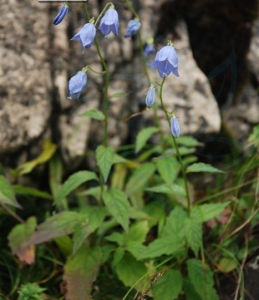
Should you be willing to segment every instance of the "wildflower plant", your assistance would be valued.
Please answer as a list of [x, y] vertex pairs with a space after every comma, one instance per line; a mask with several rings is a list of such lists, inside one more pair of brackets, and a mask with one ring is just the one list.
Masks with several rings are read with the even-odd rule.
[[[152, 82], [147, 63], [147, 56], [155, 52], [153, 40], [149, 40], [145, 49], [141, 29], [141, 20], [130, 0], [123, 0], [125, 7], [129, 9], [133, 17], [128, 23], [126, 37], [135, 35], [145, 76], [147, 93], [143, 100], [148, 108], [152, 108], [154, 112], [155, 126], [144, 128], [137, 135], [134, 150], [125, 150], [124, 146], [116, 150], [109, 145], [108, 132], [109, 110], [109, 86], [110, 82], [109, 65], [103, 53], [97, 32], [98, 29], [105, 37], [110, 34], [119, 35], [119, 15], [113, 3], [109, 2], [105, 5], [99, 15], [91, 16], [85, 1], [82, 6], [87, 23], [71, 38], [79, 41], [86, 55], [89, 47], [95, 47], [103, 69], [101, 73], [94, 70], [90, 65], [84, 66], [68, 80], [68, 94], [71, 99], [80, 99], [83, 93], [87, 93], [87, 81], [91, 79], [91, 72], [95, 72], [103, 76], [103, 111], [93, 110], [86, 112], [86, 116], [103, 122], [104, 131], [103, 144], [98, 146], [91, 156], [96, 164], [96, 169], [77, 171], [63, 181], [63, 163], [56, 152], [56, 146], [50, 142], [46, 144], [40, 157], [21, 166], [17, 171], [18, 176], [29, 173], [36, 165], [49, 161], [49, 193], [32, 188], [25, 188], [10, 184], [4, 176], [0, 175], [0, 203], [10, 215], [20, 222], [11, 231], [8, 237], [9, 245], [13, 253], [23, 262], [33, 262], [36, 245], [52, 240], [55, 246], [47, 250], [48, 258], [41, 247], [41, 257], [51, 263], [52, 273], [45, 278], [39, 278], [38, 282], [48, 282], [57, 272], [56, 264], [62, 265], [66, 299], [92, 299], [93, 281], [97, 287], [96, 293], [106, 285], [108, 277], [113, 282], [114, 276], [121, 281], [120, 289], [113, 288], [114, 298], [127, 299], [151, 297], [156, 300], [179, 299], [183, 295], [188, 299], [219, 299], [216, 289], [214, 269], [226, 271], [227, 267], [222, 260], [226, 258], [231, 271], [240, 269], [235, 250], [225, 250], [226, 245], [234, 243], [231, 237], [243, 227], [242, 207], [237, 229], [234, 228], [230, 218], [216, 244], [210, 244], [211, 235], [203, 235], [203, 226], [208, 229], [208, 221], [214, 220], [216, 224], [212, 236], [216, 235], [221, 225], [218, 219], [230, 204], [226, 201], [221, 201], [222, 194], [215, 196], [216, 202], [210, 202], [206, 197], [195, 202], [193, 190], [188, 179], [188, 173], [210, 172], [221, 181], [224, 175], [222, 171], [207, 164], [198, 162], [194, 151], [201, 145], [194, 137], [181, 136], [181, 125], [175, 112], [169, 112], [164, 102], [163, 90], [167, 79], [172, 74], [178, 78], [178, 52], [170, 41], [158, 50], [152, 64], [160, 76], [160, 82]], [[52, 201], [53, 209], [40, 217], [45, 220], [38, 226], [35, 215], [23, 221], [14, 210], [22, 207], [15, 197], [16, 193]], [[55, 25], [61, 22], [69, 10], [65, 4], [53, 21]], [[167, 122], [169, 134], [163, 131], [157, 112], [158, 108], [162, 110], [164, 118]], [[148, 144], [148, 140], [158, 132], [161, 141], [156, 145]], [[19, 298], [26, 293], [30, 286], [28, 282], [18, 290]], [[255, 202], [251, 219], [256, 216], [258, 209]], [[252, 146], [258, 143], [256, 134], [251, 138]], [[36, 285], [38, 294], [46, 291]], [[238, 278], [242, 281], [242, 273], [238, 273]], [[56, 252], [60, 252], [59, 258], [54, 257]], [[7, 205], [11, 206], [13, 210], [8, 209]]]

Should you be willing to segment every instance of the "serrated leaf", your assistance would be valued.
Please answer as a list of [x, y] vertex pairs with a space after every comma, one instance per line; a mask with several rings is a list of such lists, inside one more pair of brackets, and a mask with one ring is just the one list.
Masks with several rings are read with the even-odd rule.
[[78, 171], [69, 177], [65, 182], [59, 189], [55, 198], [55, 203], [58, 204], [67, 196], [78, 187], [83, 183], [84, 183], [91, 180], [97, 180], [96, 174], [92, 172], [88, 171]]
[[[116, 272], [117, 274], [119, 279], [123, 282], [125, 286], [131, 286], [135, 284], [144, 274], [146, 274], [147, 270], [143, 262], [138, 261], [132, 256], [128, 254], [123, 257], [117, 265], [116, 268]], [[140, 281], [139, 284], [135, 287], [139, 290], [145, 290], [145, 289], [148, 285], [148, 279], [147, 277]]]
[[153, 258], [158, 257], [162, 255], [171, 255], [175, 254], [175, 255], [183, 251], [184, 241], [179, 239], [177, 236], [172, 235], [164, 237], [160, 238], [159, 238], [150, 243], [146, 248], [144, 248], [137, 258], [140, 259]]
[[78, 252], [73, 256], [69, 259], [65, 265], [64, 277], [63, 278], [65, 282], [66, 286], [66, 293], [65, 298], [71, 300], [80, 300], [78, 299], [90, 300], [92, 299], [91, 295], [92, 285], [96, 278], [102, 261], [102, 253], [100, 247], [89, 248], [82, 246]]
[[72, 233], [75, 229], [75, 228], [79, 221], [79, 214], [75, 212], [69, 211], [65, 211], [48, 218], [42, 223], [38, 226], [36, 231], [32, 234], [31, 238], [27, 241], [26, 245], [30, 245], [39, 244], [50, 240], [58, 237], [67, 235]]
[[188, 274], [191, 282], [196, 291], [201, 297], [204, 300], [210, 299], [214, 300], [218, 300], [219, 299], [216, 292], [214, 288], [214, 283], [213, 274], [207, 265], [202, 263], [203, 262], [197, 259], [188, 259], [187, 264]]
[[172, 300], [177, 299], [182, 289], [183, 279], [181, 273], [177, 270], [170, 269], [165, 272], [158, 280], [155, 284], [153, 288], [153, 290], [154, 300]]
[[158, 132], [158, 128], [154, 127], [149, 127], [141, 130], [138, 134], [136, 140], [136, 153], [138, 153], [145, 145], [147, 141], [154, 133]]
[[153, 174], [155, 170], [155, 168], [154, 164], [150, 163], [145, 163], [147, 164], [144, 164], [136, 170], [130, 178], [126, 186], [126, 193], [129, 195], [133, 194], [144, 188], [144, 187], [150, 178]]
[[221, 213], [228, 204], [228, 202], [224, 203], [210, 204], [206, 204], [195, 206], [193, 207], [191, 211], [191, 217], [197, 222], [205, 222], [215, 217]]
[[30, 161], [24, 163], [20, 166], [18, 168], [16, 171], [18, 175], [22, 175], [30, 173], [35, 167], [46, 162], [51, 159], [51, 158], [54, 154], [57, 148], [58, 147], [49, 140], [45, 140], [43, 144], [43, 148], [42, 152], [37, 158]]
[[175, 158], [176, 157], [167, 157], [165, 158], [160, 158], [155, 160], [156, 165], [157, 169], [165, 183], [171, 184], [176, 178], [180, 169], [180, 168], [179, 164]]
[[35, 256], [34, 252], [35, 252], [33, 247], [27, 246], [26, 247], [26, 242], [27, 242], [34, 232], [37, 224], [36, 222], [36, 218], [34, 217], [30, 217], [25, 223], [17, 225], [12, 229], [8, 236], [9, 245], [11, 249], [13, 254], [17, 255], [19, 257], [20, 261], [24, 261], [29, 264], [34, 262], [34, 256]]
[[197, 222], [195, 222], [192, 218], [188, 218], [186, 219], [185, 220], [184, 228], [185, 230], [185, 235], [187, 242], [188, 246], [192, 249], [196, 257], [198, 256], [198, 252], [202, 244], [202, 228], [201, 223]]
[[21, 208], [20, 204], [16, 201], [15, 195], [14, 191], [12, 187], [6, 179], [1, 175], [0, 176], [0, 203], [7, 204], [17, 208]]
[[103, 121], [105, 118], [104, 114], [99, 110], [97, 109], [92, 109], [86, 112], [81, 115], [83, 117], [88, 117], [98, 120]]
[[106, 147], [102, 145], [101, 145], [97, 148], [96, 153], [97, 165], [98, 165], [100, 169], [103, 176], [105, 182], [106, 182], [110, 172], [110, 170], [112, 166], [114, 157], [114, 153], [113, 148], [110, 147]]
[[125, 230], [126, 231], [128, 230], [129, 222], [130, 206], [127, 198], [125, 194], [121, 191], [117, 189], [111, 189], [109, 190], [104, 192], [103, 195], [103, 199], [105, 204], [107, 208], [110, 213], [115, 219]]
[[218, 173], [222, 173], [224, 172], [208, 164], [202, 163], [195, 163], [187, 167], [187, 173], [201, 172]]

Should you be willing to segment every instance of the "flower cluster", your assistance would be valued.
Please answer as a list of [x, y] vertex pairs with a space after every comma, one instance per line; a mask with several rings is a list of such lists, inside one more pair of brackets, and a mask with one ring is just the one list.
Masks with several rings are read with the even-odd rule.
[[[95, 40], [96, 36], [96, 26], [99, 24], [98, 28], [105, 37], [111, 33], [117, 36], [119, 32], [119, 16], [113, 4], [108, 3], [96, 21], [92, 19], [87, 23], [73, 36], [71, 40], [79, 40], [82, 47], [82, 51], [84, 52], [86, 48], [91, 47]], [[167, 46], [162, 47], [156, 54], [154, 59], [150, 66], [156, 68], [161, 78], [165, 78], [171, 73], [178, 77], [179, 76], [178, 69], [178, 56], [176, 51], [171, 42], [169, 42]], [[70, 98], [79, 98], [87, 83], [87, 67], [86, 67], [79, 71], [69, 80], [68, 87]], [[137, 34], [141, 27], [141, 24], [138, 18], [136, 18], [129, 21], [126, 29], [125, 38], [130, 38]], [[145, 101], [148, 108], [150, 108], [154, 105], [156, 96], [155, 86], [151, 84], [146, 95]], [[55, 18], [53, 22], [56, 26], [63, 21], [68, 11], [68, 5], [64, 4]], [[180, 128], [179, 123], [175, 116], [173, 116], [170, 122], [171, 132], [174, 137], [178, 137], [180, 134]], [[153, 42], [153, 38], [149, 38], [143, 52], [143, 54], [146, 58], [155, 52], [155, 47]]]

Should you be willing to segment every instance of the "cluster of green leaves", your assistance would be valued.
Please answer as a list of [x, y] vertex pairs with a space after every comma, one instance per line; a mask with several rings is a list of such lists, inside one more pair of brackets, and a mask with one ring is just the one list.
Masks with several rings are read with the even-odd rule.
[[[45, 144], [43, 152], [39, 158], [27, 163], [19, 168], [19, 175], [27, 173], [39, 164], [49, 160], [49, 193], [34, 188], [10, 184], [4, 176], [0, 176], [0, 203], [4, 212], [9, 212], [17, 219], [21, 205], [15, 195], [30, 197], [34, 199], [44, 199], [52, 205], [51, 211], [46, 211], [43, 221], [33, 215], [13, 227], [8, 236], [9, 245], [13, 254], [22, 262], [30, 264], [35, 262], [35, 251], [42, 245], [54, 245], [62, 255], [58, 263], [63, 266], [62, 276], [65, 287], [65, 299], [98, 299], [98, 292], [93, 292], [93, 283], [97, 282], [103, 272], [110, 274], [125, 286], [123, 299], [127, 299], [133, 290], [144, 297], [148, 296], [158, 300], [178, 299], [184, 295], [187, 300], [219, 299], [215, 284], [215, 272], [239, 272], [243, 252], [239, 252], [237, 242], [234, 238], [233, 230], [243, 224], [245, 218], [252, 222], [258, 218], [258, 205], [250, 193], [242, 192], [239, 203], [233, 202], [230, 197], [234, 192], [237, 198], [241, 187], [245, 185], [246, 174], [253, 171], [259, 165], [258, 150], [258, 129], [250, 136], [251, 147], [250, 158], [240, 165], [235, 187], [229, 190], [212, 193], [192, 204], [191, 209], [187, 210], [186, 193], [179, 163], [176, 158], [176, 151], [168, 138], [166, 149], [146, 144], [152, 135], [157, 133], [157, 129], [152, 127], [143, 130], [138, 134], [134, 151], [136, 155], [134, 159], [129, 159], [127, 154], [109, 147], [100, 146], [95, 150], [96, 171], [78, 171], [63, 181], [63, 166], [58, 156], [54, 155], [55, 147], [49, 142]], [[200, 143], [192, 137], [178, 137], [177, 142], [187, 174], [201, 172], [210, 173], [222, 182], [227, 174], [207, 164], [197, 162], [195, 152]], [[44, 290], [35, 285], [30, 286], [28, 281], [18, 292], [19, 300], [36, 299]], [[91, 111], [87, 116], [100, 118], [101, 114]], [[250, 180], [249, 188], [257, 188], [255, 180]], [[30, 294], [33, 289], [38, 290], [30, 299]], [[226, 222], [221, 219], [230, 212]], [[57, 262], [57, 257], [53, 256], [53, 261]], [[253, 250], [254, 244], [248, 245]]]

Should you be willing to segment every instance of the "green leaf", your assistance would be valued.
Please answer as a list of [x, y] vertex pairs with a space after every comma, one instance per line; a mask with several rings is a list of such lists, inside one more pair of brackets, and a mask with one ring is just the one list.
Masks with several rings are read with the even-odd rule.
[[164, 184], [160, 185], [144, 189], [147, 191], [155, 193], [159, 193], [171, 195], [176, 195], [182, 197], [186, 196], [185, 195], [185, 191], [183, 187], [179, 185], [175, 184]]
[[66, 285], [66, 299], [75, 300], [83, 299], [88, 300], [92, 299], [91, 295], [92, 285], [96, 279], [102, 260], [102, 253], [100, 247], [89, 248], [82, 246], [78, 252], [74, 256], [69, 259], [65, 265], [64, 278]]
[[154, 300], [172, 300], [177, 299], [182, 289], [183, 279], [181, 274], [178, 270], [174, 270], [170, 269], [165, 272], [158, 280], [155, 284], [153, 288], [153, 290]]
[[214, 288], [214, 283], [213, 274], [207, 265], [202, 263], [202, 261], [195, 259], [188, 259], [187, 264], [188, 274], [191, 282], [196, 291], [200, 296], [203, 300], [211, 299], [213, 300], [217, 300], [219, 299], [216, 292]]
[[191, 211], [191, 217], [197, 222], [201, 222], [199, 223], [205, 222], [215, 217], [221, 213], [228, 204], [228, 202], [225, 203], [209, 204], [198, 205], [193, 207]]
[[180, 240], [183, 240], [185, 235], [184, 227], [185, 221], [186, 217], [187, 219], [187, 214], [183, 209], [182, 207], [178, 206], [173, 209], [168, 217], [167, 216], [166, 223], [162, 232], [162, 237], [172, 236], [170, 235], [172, 235], [176, 237]]
[[218, 269], [222, 272], [227, 273], [232, 271], [237, 268], [238, 264], [238, 261], [233, 259], [234, 258], [227, 257], [223, 257], [225, 258], [220, 259], [219, 263], [217, 265]]
[[99, 110], [97, 109], [92, 109], [80, 115], [83, 117], [88, 117], [98, 120], [103, 121], [105, 118], [104, 114]]
[[187, 300], [201, 300], [201, 298], [198, 293], [197, 293], [190, 280], [186, 279], [184, 279], [184, 285], [183, 287], [186, 299]]
[[177, 144], [182, 145], [188, 147], [196, 147], [202, 145], [199, 141], [194, 138], [190, 136], [182, 136], [178, 137], [176, 141], [177, 141]]
[[96, 153], [97, 164], [99, 167], [103, 176], [105, 182], [106, 182], [112, 165], [113, 164], [114, 154], [113, 148], [109, 147], [106, 147], [101, 145], [97, 148]]
[[186, 218], [185, 221], [184, 227], [185, 229], [185, 235], [187, 242], [188, 246], [192, 249], [196, 257], [198, 256], [198, 252], [202, 244], [202, 228], [201, 223], [197, 222], [191, 218]]
[[125, 240], [126, 244], [130, 244], [131, 242], [138, 243], [142, 244], [146, 239], [146, 236], [149, 230], [148, 221], [144, 220], [146, 221], [141, 221], [137, 222], [134, 224], [129, 228], [129, 232], [125, 235]]
[[[123, 282], [125, 286], [129, 286], [129, 287], [133, 285], [145, 274], [146, 274], [147, 270], [143, 262], [138, 261], [132, 256], [128, 254], [126, 254], [120, 261], [116, 266], [116, 272], [117, 274], [119, 279]], [[143, 291], [148, 285], [148, 278], [146, 277], [137, 284], [136, 288]]]
[[167, 157], [165, 158], [160, 158], [155, 160], [156, 165], [157, 169], [165, 183], [171, 184], [176, 178], [179, 172], [180, 168], [179, 164], [175, 158], [176, 157]]
[[55, 197], [59, 189], [62, 184], [63, 166], [60, 157], [57, 155], [56, 155], [50, 160], [49, 165], [49, 184], [52, 195]]
[[79, 171], [70, 176], [60, 188], [55, 198], [55, 203], [57, 204], [59, 203], [74, 190], [81, 185], [81, 184], [91, 180], [97, 180], [96, 174], [92, 172], [88, 171]]
[[12, 186], [15, 193], [22, 195], [34, 196], [35, 197], [50, 200], [52, 200], [52, 196], [51, 195], [47, 193], [34, 188], [18, 185], [14, 185]]
[[111, 189], [109, 190], [104, 192], [103, 195], [103, 199], [105, 204], [107, 208], [110, 213], [115, 219], [126, 231], [128, 230], [129, 222], [129, 214], [130, 206], [127, 198], [123, 192], [117, 189]]
[[20, 204], [17, 202], [15, 196], [14, 191], [12, 187], [6, 179], [1, 175], [0, 176], [0, 203], [7, 204], [17, 208], [21, 208]]
[[208, 164], [202, 163], [195, 163], [187, 167], [187, 173], [202, 172], [218, 173], [222, 173], [224, 172]]
[[150, 163], [145, 163], [147, 164], [144, 164], [140, 167], [136, 169], [136, 170], [130, 178], [126, 186], [126, 193], [129, 195], [131, 195], [140, 190], [144, 188], [150, 178], [153, 174], [155, 170], [155, 168], [154, 164]]
[[252, 134], [249, 136], [248, 141], [250, 144], [256, 146], [254, 147], [258, 147], [259, 145], [259, 125], [258, 125], [254, 127], [253, 130]]
[[30, 173], [35, 167], [46, 162], [51, 159], [51, 158], [54, 154], [57, 148], [57, 146], [50, 141], [49, 140], [45, 140], [43, 145], [43, 149], [41, 154], [35, 159], [24, 163], [20, 166], [18, 168], [16, 171], [17, 171], [18, 175], [22, 175]]
[[26, 244], [26, 246], [42, 243], [58, 237], [67, 235], [72, 233], [75, 229], [76, 225], [78, 225], [79, 219], [79, 214], [75, 212], [70, 211], [66, 211], [57, 214], [53, 216], [46, 219], [45, 222], [41, 223]]
[[125, 253], [125, 249], [120, 247], [118, 247], [115, 251], [113, 256], [112, 267], [114, 268], [122, 259]]
[[137, 154], [145, 145], [147, 141], [154, 133], [158, 132], [158, 128], [154, 127], [147, 127], [149, 128], [142, 129], [138, 134], [136, 140], [136, 148], [135, 150]]
[[107, 213], [106, 209], [105, 209], [101, 207], [89, 206], [85, 208], [80, 212], [79, 217], [80, 223], [76, 226], [75, 231], [73, 237], [73, 255], [75, 254], [77, 250], [81, 247], [87, 237], [92, 233], [98, 228], [100, 227]]
[[162, 255], [168, 255], [177, 254], [180, 252], [184, 251], [184, 242], [183, 240], [179, 240], [177, 236], [172, 235], [161, 238], [159, 238], [150, 243], [146, 248], [144, 248], [137, 258], [140, 259], [153, 258], [158, 257]]
[[34, 232], [37, 224], [36, 222], [36, 218], [34, 217], [30, 217], [25, 223], [17, 225], [12, 229], [8, 236], [9, 245], [11, 249], [13, 254], [20, 256], [23, 253], [24, 249], [28, 246], [25, 246], [26, 243], [30, 238]]

